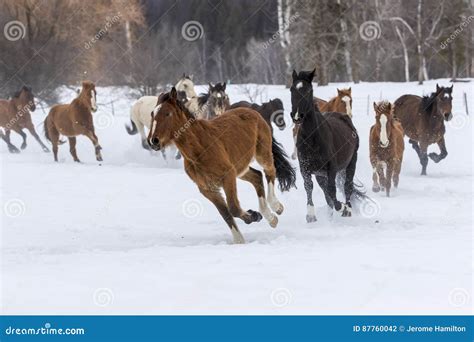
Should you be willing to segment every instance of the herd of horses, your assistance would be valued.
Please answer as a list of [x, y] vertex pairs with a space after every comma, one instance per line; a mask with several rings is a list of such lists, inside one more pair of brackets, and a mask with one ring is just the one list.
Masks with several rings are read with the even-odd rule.
[[[275, 228], [284, 209], [275, 192], [276, 179], [282, 192], [295, 187], [296, 172], [282, 146], [273, 135], [272, 123], [281, 130], [286, 128], [283, 104], [279, 98], [260, 104], [243, 101], [232, 104], [226, 91], [226, 83], [209, 84], [208, 93], [197, 95], [191, 76], [184, 75], [171, 90], [158, 96], [144, 96], [134, 103], [130, 112], [130, 124], [125, 127], [129, 134], [140, 133], [142, 148], [160, 151], [173, 144], [179, 149], [176, 158], [183, 158], [186, 173], [197, 185], [201, 193], [214, 204], [232, 232], [234, 243], [245, 243], [234, 219], [239, 218], [248, 224], [264, 219]], [[337, 89], [337, 96], [327, 101], [314, 97], [313, 83], [314, 71], [292, 72], [291, 97], [291, 117], [294, 123], [293, 133], [295, 148], [292, 158], [298, 160], [307, 198], [307, 222], [317, 221], [312, 197], [314, 176], [324, 195], [329, 207], [344, 216], [352, 216], [352, 202], [367, 200], [367, 196], [354, 181], [359, 147], [359, 135], [352, 121], [352, 89]], [[404, 151], [404, 135], [419, 156], [422, 169], [421, 174], [425, 176], [429, 157], [436, 163], [447, 157], [444, 122], [452, 118], [452, 87], [437, 87], [436, 91], [427, 96], [403, 95], [393, 103], [386, 101], [374, 102], [375, 122], [371, 128], [369, 137], [370, 161], [373, 168], [373, 192], [385, 191], [390, 196], [391, 185], [398, 186]], [[45, 136], [51, 143], [55, 161], [58, 161], [58, 147], [65, 142], [60, 137], [68, 137], [70, 150], [74, 161], [79, 162], [76, 150], [76, 137], [83, 134], [90, 139], [94, 147], [97, 161], [102, 161], [101, 147], [95, 133], [92, 113], [97, 110], [95, 83], [84, 81], [80, 93], [70, 104], [59, 104], [52, 107], [44, 122]], [[30, 114], [35, 110], [34, 95], [29, 87], [24, 86], [9, 99], [0, 101], [0, 134], [12, 154], [21, 151], [9, 141], [12, 129], [23, 137], [22, 149], [26, 148], [26, 134], [22, 131], [26, 128], [46, 152], [50, 151], [36, 133]], [[237, 178], [251, 183], [257, 192], [259, 211], [242, 209], [238, 200], [236, 182]], [[430, 144], [439, 144], [440, 154], [426, 152]], [[338, 187], [345, 195], [344, 201], [338, 201], [337, 194]], [[264, 173], [251, 166], [254, 160], [262, 167]], [[265, 190], [264, 175], [267, 185]]]

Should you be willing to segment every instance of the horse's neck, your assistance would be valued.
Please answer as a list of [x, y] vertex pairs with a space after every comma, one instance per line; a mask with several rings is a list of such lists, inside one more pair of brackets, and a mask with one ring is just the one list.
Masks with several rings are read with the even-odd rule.
[[27, 107], [27, 103], [26, 103], [19, 98], [17, 98], [13, 97], [10, 101], [11, 106], [16, 110], [14, 111], [20, 110], [26, 107]]
[[320, 109], [315, 109], [315, 106], [313, 105], [313, 101], [306, 100], [305, 103], [305, 108], [303, 108], [304, 111], [303, 126], [309, 127], [312, 129], [309, 132], [320, 129], [321, 124], [323, 120], [323, 118], [322, 113], [318, 110]]
[[[204, 120], [201, 120], [192, 118], [188, 118], [187, 121], [183, 123], [179, 126], [185, 130], [180, 133], [174, 135], [178, 137], [173, 140], [175, 144], [185, 159], [194, 164], [199, 164], [199, 158], [204, 151], [206, 147], [203, 143], [207, 136], [208, 131], [205, 126], [206, 124]], [[189, 126], [186, 128], [187, 124]]]

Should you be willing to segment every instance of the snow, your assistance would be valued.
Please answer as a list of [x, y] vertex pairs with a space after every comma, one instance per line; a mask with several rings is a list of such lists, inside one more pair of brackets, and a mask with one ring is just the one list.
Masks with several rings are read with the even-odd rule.
[[[421, 86], [414, 83], [352, 83], [354, 123], [362, 137], [356, 175], [379, 205], [351, 218], [329, 217], [322, 193], [315, 182], [314, 200], [318, 222], [306, 224], [306, 197], [299, 172], [297, 190], [278, 195], [285, 207], [277, 228], [273, 229], [263, 220], [248, 226], [238, 219], [239, 227], [247, 241], [246, 245], [232, 245], [230, 232], [212, 204], [203, 198], [183, 170], [182, 161], [165, 162], [159, 153], [151, 155], [140, 146], [139, 136], [129, 136], [124, 130], [135, 93], [127, 88], [97, 88], [99, 111], [95, 113], [96, 131], [103, 149], [104, 163], [96, 163], [92, 143], [85, 137], [78, 138], [78, 155], [83, 164], [74, 164], [67, 145], [60, 146], [60, 163], [54, 163], [52, 153], [44, 153], [32, 137], [28, 136], [28, 148], [17, 155], [9, 154], [5, 144], [0, 143], [2, 212], [1, 245], [1, 314], [472, 314], [472, 169], [472, 122], [465, 114], [463, 92], [467, 94], [470, 110], [473, 115], [473, 83], [454, 83], [454, 120], [448, 124], [446, 138], [449, 156], [439, 164], [429, 163], [427, 177], [420, 177], [420, 164], [410, 145], [406, 144], [399, 189], [393, 190], [391, 199], [371, 192], [371, 168], [368, 156], [368, 131], [373, 122], [372, 102], [383, 98], [392, 101], [404, 93], [425, 94], [434, 90], [436, 83], [448, 85], [447, 79], [426, 82]], [[291, 131], [289, 91], [282, 86], [257, 86], [263, 90], [263, 100], [278, 97], [284, 101], [287, 127], [284, 131], [275, 130], [275, 137], [284, 144], [289, 155], [293, 151]], [[243, 207], [257, 209], [257, 197], [249, 184], [238, 181], [239, 197]], [[317, 97], [328, 98], [336, 94], [336, 89], [349, 84], [332, 84], [314, 89]], [[241, 86], [231, 85], [228, 90], [232, 102], [246, 99]], [[39, 107], [33, 115], [38, 132], [42, 132], [45, 114]], [[68, 103], [74, 96], [74, 92], [64, 89], [62, 99]], [[12, 132], [13, 141], [18, 147], [22, 139]], [[438, 152], [437, 146], [431, 146], [430, 151]], [[111, 115], [111, 100], [115, 115]]]

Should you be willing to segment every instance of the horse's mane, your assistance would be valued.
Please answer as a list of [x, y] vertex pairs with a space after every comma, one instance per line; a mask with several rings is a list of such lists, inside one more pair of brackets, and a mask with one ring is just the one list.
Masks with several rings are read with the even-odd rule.
[[20, 96], [22, 91], [31, 91], [31, 88], [27, 87], [28, 86], [23, 86], [21, 89], [15, 92], [14, 93], [12, 97], [16, 98], [20, 98], [18, 97]]
[[435, 93], [431, 93], [431, 95], [427, 95], [423, 96], [421, 101], [420, 108], [422, 112], [428, 113], [428, 114], [432, 112], [436, 101], [436, 98], [439, 94], [439, 92], [433, 92]]
[[204, 105], [208, 100], [210, 95], [209, 93], [203, 94], [205, 93], [201, 93], [198, 97], [197, 102], [198, 100], [198, 104], [200, 107]]
[[[185, 106], [181, 101], [178, 100], [174, 102], [176, 103], [176, 104], [179, 109], [184, 112], [188, 119], [195, 119], [195, 117]], [[170, 93], [162, 93], [159, 98], [161, 101], [161, 103], [170, 101], [171, 99]]]
[[379, 113], [392, 113], [393, 111], [393, 107], [389, 101], [385, 100], [384, 100], [377, 103], [377, 108]]

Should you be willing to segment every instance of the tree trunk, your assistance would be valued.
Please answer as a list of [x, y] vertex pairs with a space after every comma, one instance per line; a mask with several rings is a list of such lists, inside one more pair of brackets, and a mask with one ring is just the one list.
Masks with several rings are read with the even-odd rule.
[[409, 82], [410, 81], [409, 68], [409, 59], [407, 47], [404, 39], [398, 27], [399, 26], [395, 26], [395, 29], [398, 37], [402, 46], [403, 51], [404, 63], [404, 68], [405, 82]]
[[339, 6], [339, 11], [340, 25], [341, 29], [344, 53], [344, 57], [346, 72], [346, 78], [348, 82], [353, 82], [353, 74], [351, 62], [352, 58], [351, 57], [351, 42], [349, 38], [346, 19], [345, 19], [341, 4], [341, 0], [338, 0], [337, 2]]
[[417, 46], [418, 68], [418, 84], [423, 84], [424, 76], [424, 63], [423, 48], [422, 43], [423, 45], [422, 34], [422, 0], [418, 0], [417, 13]]
[[285, 61], [286, 71], [285, 79], [287, 79], [286, 85], [288, 88], [291, 84], [291, 74], [292, 70], [291, 63], [289, 46], [290, 44], [290, 35], [289, 30], [290, 20], [291, 8], [290, 4], [288, 0], [278, 0], [277, 8], [278, 14], [278, 23], [280, 38], [280, 44], [282, 48]]

